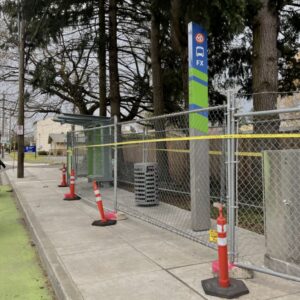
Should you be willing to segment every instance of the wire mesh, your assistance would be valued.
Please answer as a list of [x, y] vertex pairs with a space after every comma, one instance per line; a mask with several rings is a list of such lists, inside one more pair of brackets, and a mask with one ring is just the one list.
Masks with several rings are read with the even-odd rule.
[[[190, 141], [185, 139], [190, 136], [189, 119], [200, 114], [191, 112], [190, 113], [173, 116], [150, 119], [145, 119], [135, 122], [118, 125], [118, 142], [125, 143], [118, 147], [118, 209], [147, 220], [205, 244], [209, 244], [208, 231], [198, 232], [192, 230], [191, 221], [191, 194], [190, 190], [191, 180], [190, 176], [191, 156]], [[208, 144], [209, 153], [197, 153], [202, 156], [207, 155], [209, 170], [203, 168], [198, 170], [202, 177], [207, 177], [209, 193], [207, 198], [208, 206], [214, 201], [225, 199], [225, 181], [224, 140], [205, 140], [196, 142], [200, 144]], [[159, 205], [150, 207], [137, 206], [134, 200], [134, 165], [141, 162], [157, 164]], [[209, 116], [209, 129], [207, 133], [216, 135], [224, 134], [224, 108], [204, 112]], [[211, 213], [211, 218], [216, 218], [212, 209], [208, 209]], [[125, 144], [129, 142], [138, 141], [138, 144]], [[214, 227], [213, 221], [207, 230]], [[126, 190], [127, 197], [122, 197]], [[204, 119], [199, 118], [199, 124]]]
[[[200, 127], [206, 122], [207, 132], [196, 134], [203, 135], [221, 135], [225, 133], [225, 107], [219, 107], [196, 112], [185, 112], [168, 116], [144, 119], [104, 127], [74, 132], [69, 143], [72, 154], [71, 161], [76, 171], [78, 192], [90, 201], [94, 199], [90, 181], [95, 180], [101, 183], [104, 202], [107, 208], [112, 209], [116, 206], [120, 210], [207, 245], [214, 248], [216, 243], [210, 243], [208, 230], [214, 228], [216, 216], [211, 206], [214, 201], [226, 201], [226, 190], [225, 141], [221, 139], [217, 140], [209, 140], [189, 141], [195, 133], [190, 130], [189, 121], [192, 117], [196, 119], [195, 125]], [[204, 150], [195, 154], [206, 158], [208, 169], [204, 166], [198, 170], [199, 176], [199, 185], [206, 178], [207, 185], [206, 189], [207, 195], [204, 200], [207, 204], [209, 224], [205, 230], [193, 230], [191, 223], [191, 179], [190, 174], [191, 168], [198, 158], [194, 155], [195, 162], [191, 162], [191, 143], [196, 142], [198, 147]], [[135, 199], [135, 189], [134, 166], [138, 163], [154, 163], [157, 167], [157, 205], [149, 206], [138, 205]], [[114, 179], [117, 175], [117, 185], [114, 187]], [[199, 194], [203, 193], [202, 198], [205, 193], [201, 190]], [[205, 144], [207, 148], [200, 147]]]
[[[278, 112], [270, 114], [266, 112], [260, 115], [251, 114], [236, 118], [237, 134], [261, 134], [261, 138], [240, 138], [236, 140], [235, 156], [237, 156], [236, 175], [236, 261], [259, 267], [269, 268], [274, 271], [294, 275], [300, 277], [300, 243], [297, 238], [300, 225], [299, 181], [300, 177], [299, 161], [300, 149], [300, 140], [292, 135], [300, 133], [300, 107], [298, 112], [282, 113]], [[287, 95], [291, 108], [300, 104], [300, 94]], [[279, 104], [283, 101], [281, 95], [276, 94]], [[265, 94], [266, 98], [270, 100], [274, 95]], [[263, 138], [263, 134], [272, 136]], [[277, 134], [282, 134], [278, 137], [272, 137]], [[283, 134], [288, 134], [285, 139]]]
[[[259, 97], [253, 96], [252, 102], [277, 99], [277, 110], [272, 112], [262, 111], [258, 113], [242, 113], [238, 111], [237, 103], [243, 104], [240, 108], [247, 110], [251, 109], [245, 101], [249, 101], [250, 96], [234, 97], [233, 106], [211, 108], [137, 120], [76, 132], [69, 143], [73, 154], [71, 160], [79, 177], [77, 190], [87, 201], [95, 201], [90, 181], [95, 180], [101, 183], [102, 198], [106, 208], [119, 210], [176, 233], [216, 249], [216, 244], [209, 241], [209, 229], [215, 229], [217, 213], [212, 206], [213, 201], [221, 201], [226, 205], [229, 236], [229, 254], [233, 254], [235, 262], [259, 268], [264, 267], [264, 272], [272, 274], [271, 270], [300, 277], [298, 270], [300, 263], [300, 243], [297, 238], [300, 225], [299, 185], [300, 169], [300, 139], [291, 135], [300, 133], [300, 94], [287, 95], [283, 96], [277, 93], [273, 95], [264, 94]], [[141, 205], [136, 201], [135, 188], [135, 164], [155, 165], [157, 201], [153, 201], [154, 205]], [[281, 112], [286, 107], [293, 108], [288, 112]], [[201, 229], [197, 228], [199, 221]], [[261, 134], [255, 138], [254, 134]], [[206, 218], [207, 222], [201, 223]]]

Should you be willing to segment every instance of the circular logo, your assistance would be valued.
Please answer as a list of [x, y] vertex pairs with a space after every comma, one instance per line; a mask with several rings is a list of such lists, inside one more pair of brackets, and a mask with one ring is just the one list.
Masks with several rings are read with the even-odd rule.
[[205, 40], [205, 36], [201, 33], [197, 33], [195, 36], [195, 39], [197, 43], [202, 44]]

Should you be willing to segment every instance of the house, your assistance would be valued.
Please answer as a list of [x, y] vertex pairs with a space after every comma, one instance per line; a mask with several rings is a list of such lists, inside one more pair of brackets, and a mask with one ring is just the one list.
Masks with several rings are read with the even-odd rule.
[[[68, 124], [61, 124], [52, 120], [52, 118], [48, 118], [43, 120], [40, 120], [34, 123], [35, 140], [37, 151], [45, 151], [49, 153], [52, 150], [57, 150], [62, 149], [62, 150], [66, 148], [66, 136], [67, 132], [72, 130], [72, 125]], [[75, 130], [80, 130], [83, 128], [80, 126], [75, 126]]]
[[67, 147], [67, 143], [66, 134], [60, 133], [51, 133], [53, 134], [49, 134], [48, 143], [49, 145], [50, 143], [50, 148], [49, 152], [53, 155], [66, 155]]

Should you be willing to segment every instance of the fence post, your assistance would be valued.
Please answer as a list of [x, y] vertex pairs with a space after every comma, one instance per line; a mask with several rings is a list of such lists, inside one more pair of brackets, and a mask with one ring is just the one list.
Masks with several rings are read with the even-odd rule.
[[[234, 260], [235, 250], [235, 152], [235, 142], [233, 138], [228, 138], [227, 141], [227, 200], [228, 210], [229, 244], [228, 242], [229, 250], [229, 261], [231, 264]], [[234, 134], [235, 130], [234, 107], [230, 91], [228, 91], [227, 96], [227, 134]]]
[[116, 115], [114, 115], [114, 144], [115, 142], [114, 151], [114, 205], [114, 211], [117, 211], [117, 181], [118, 163], [118, 157], [117, 144], [116, 144], [118, 140], [118, 119]]
[[[231, 188], [231, 182], [230, 175], [231, 177], [230, 166], [230, 157], [231, 149], [230, 151], [231, 146], [231, 142], [229, 138], [228, 137], [226, 145], [227, 147], [226, 156], [226, 166], [227, 178], [226, 182], [227, 188], [226, 202], [228, 215], [228, 239], [230, 239], [232, 229], [230, 226], [230, 216], [229, 212], [230, 208]], [[230, 111], [231, 106], [230, 101], [231, 101], [230, 97], [230, 93], [228, 90], [227, 95], [227, 102], [226, 121], [226, 133], [228, 134], [232, 133], [230, 128], [231, 124]], [[231, 263], [231, 259], [229, 256], [229, 260]], [[229, 244], [229, 248], [230, 250], [230, 246]]]
[[[220, 177], [221, 175], [220, 182], [220, 195], [221, 203], [224, 204], [225, 204], [227, 200], [226, 197], [226, 188], [227, 190], [226, 181], [227, 176], [226, 161], [226, 151], [227, 147], [226, 142], [228, 141], [224, 139], [220, 141], [222, 142], [221, 148], [221, 152], [222, 154], [220, 157], [220, 161], [221, 165], [220, 170]], [[226, 123], [225, 121], [225, 125], [223, 128], [222, 134], [227, 134], [227, 128]], [[224, 103], [224, 107], [226, 105], [225, 101]], [[226, 112], [224, 115], [227, 116]]]
[[[235, 178], [234, 182], [235, 186], [235, 194], [234, 201], [235, 199], [234, 206], [234, 230], [233, 259], [232, 263], [238, 259], [238, 245], [237, 238], [235, 233], [238, 226], [239, 220], [239, 214], [238, 216], [239, 210], [238, 211], [239, 203], [239, 194], [238, 190], [239, 182], [239, 160], [240, 156], [236, 154], [235, 173]], [[236, 134], [240, 133], [239, 132], [239, 125], [240, 119], [237, 117], [235, 115], [239, 108], [236, 106], [234, 111], [233, 118], [235, 123], [233, 124], [235, 125], [234, 129]], [[239, 140], [237, 139], [236, 138], [234, 148], [234, 152], [238, 154], [239, 152]]]
[[74, 169], [77, 174], [77, 172], [75, 164], [75, 153], [74, 149], [75, 150], [74, 148], [76, 143], [75, 142], [75, 134], [73, 130], [72, 133], [72, 169]]

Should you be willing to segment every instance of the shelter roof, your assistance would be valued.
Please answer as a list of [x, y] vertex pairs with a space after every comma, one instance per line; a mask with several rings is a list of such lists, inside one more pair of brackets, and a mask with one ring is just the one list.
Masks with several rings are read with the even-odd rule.
[[86, 128], [99, 127], [97, 126], [107, 125], [111, 123], [112, 122], [111, 118], [107, 117], [97, 116], [86, 115], [74, 114], [67, 114], [66, 113], [55, 116], [52, 121], [59, 122], [62, 124], [69, 124], [82, 126]]

